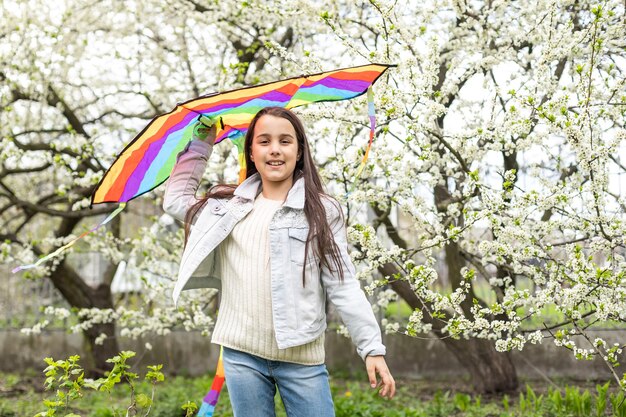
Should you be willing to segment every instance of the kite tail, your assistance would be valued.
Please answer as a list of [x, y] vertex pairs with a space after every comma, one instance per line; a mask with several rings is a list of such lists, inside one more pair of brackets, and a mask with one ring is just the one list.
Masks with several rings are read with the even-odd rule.
[[120, 203], [118, 208], [108, 215], [106, 219], [95, 227], [90, 230], [85, 232], [65, 245], [59, 248], [53, 252], [40, 259], [36, 262], [32, 264], [19, 266], [12, 270], [12, 273], [16, 273], [20, 271], [29, 269], [34, 268], [40, 265], [50, 259], [57, 256], [74, 245], [77, 241], [90, 234], [98, 230], [102, 226], [108, 223], [120, 213], [126, 207], [126, 203]]
[[238, 160], [240, 169], [239, 174], [238, 184], [241, 184], [246, 178], [247, 169], [246, 168], [246, 162], [244, 146], [245, 144], [245, 137], [240, 134], [231, 139], [237, 147], [238, 151]]
[[225, 380], [223, 365], [223, 347], [220, 347], [220, 353], [216, 372], [210, 389], [204, 398], [201, 406], [196, 417], [213, 417], [215, 407], [218, 401], [221, 390]]
[[368, 109], [368, 114], [370, 122], [370, 127], [369, 142], [366, 149], [362, 160], [349, 191], [346, 193], [346, 197], [353, 192], [356, 185], [356, 181], [360, 176], [366, 164], [373, 141], [375, 133], [376, 121], [375, 115], [374, 96], [372, 86], [370, 86], [367, 91]]
[[366, 164], [373, 141], [375, 133], [376, 121], [375, 115], [374, 96], [372, 87], [370, 86], [367, 91], [368, 109], [368, 114], [370, 122], [370, 129], [369, 142], [359, 168], [355, 176], [355, 180], [359, 177]]

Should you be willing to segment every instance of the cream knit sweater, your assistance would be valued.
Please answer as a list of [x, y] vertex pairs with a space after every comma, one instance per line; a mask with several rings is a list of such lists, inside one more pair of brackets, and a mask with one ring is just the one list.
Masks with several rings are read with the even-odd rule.
[[317, 339], [304, 345], [285, 349], [278, 349], [274, 331], [272, 312], [270, 263], [269, 254], [269, 224], [274, 214], [282, 205], [283, 201], [266, 199], [261, 192], [255, 201], [253, 210], [235, 226], [231, 233], [216, 249], [216, 270], [221, 272], [222, 292], [219, 312], [211, 342], [268, 359], [311, 365], [323, 364], [324, 360], [324, 333]]

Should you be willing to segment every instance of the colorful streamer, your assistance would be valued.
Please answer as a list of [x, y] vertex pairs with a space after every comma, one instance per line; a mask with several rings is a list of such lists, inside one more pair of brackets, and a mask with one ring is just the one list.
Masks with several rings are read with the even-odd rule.
[[50, 259], [58, 255], [68, 249], [85, 236], [98, 230], [102, 226], [108, 223], [122, 211], [123, 211], [126, 206], [126, 203], [121, 203], [116, 209], [105, 218], [105, 220], [93, 228], [83, 233], [65, 245], [59, 248], [53, 252], [41, 258], [36, 262], [32, 264], [15, 267], [12, 271], [12, 273], [16, 273], [20, 271], [30, 269], [38, 266]]
[[212, 417], [222, 388], [225, 380], [223, 365], [223, 347], [220, 347], [220, 353], [216, 372], [210, 389], [204, 398], [201, 406], [197, 414], [197, 417]]

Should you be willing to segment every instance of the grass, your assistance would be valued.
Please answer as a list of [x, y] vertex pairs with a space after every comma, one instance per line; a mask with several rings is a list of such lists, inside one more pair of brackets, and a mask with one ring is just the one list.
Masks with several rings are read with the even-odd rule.
[[[593, 415], [621, 415], [617, 414], [598, 414], [595, 409], [598, 400], [595, 384], [580, 384], [572, 387], [564, 384], [561, 401], [555, 391], [538, 382], [533, 382], [534, 390], [529, 386], [509, 395], [479, 396], [469, 394], [461, 381], [430, 381], [398, 380], [398, 393], [392, 401], [384, 399], [368, 386], [365, 376], [354, 379], [345, 375], [337, 374], [330, 379], [337, 417], [424, 417], [465, 416], [469, 417], [566, 416], [591, 415], [578, 414], [576, 410], [594, 410]], [[31, 373], [30, 375], [0, 374], [0, 417], [17, 417], [32, 416], [46, 409], [41, 402], [54, 394], [42, 390], [43, 378]], [[166, 378], [165, 382], [158, 386], [155, 398], [155, 404], [149, 416], [154, 417], [175, 417], [186, 415], [180, 406], [191, 400], [200, 403], [212, 380], [209, 376], [192, 378], [176, 376]], [[83, 398], [78, 399], [71, 411], [79, 416], [112, 417], [114, 408], [123, 414], [129, 400], [129, 389], [127, 385], [120, 385], [115, 388], [111, 395], [85, 390]], [[228, 397], [228, 392], [225, 387], [216, 410], [216, 416], [229, 417], [233, 416]], [[150, 394], [150, 386], [145, 383], [137, 383], [137, 393]], [[278, 417], [287, 417], [278, 396], [276, 410]], [[607, 413], [611, 410], [611, 403], [607, 400]]]

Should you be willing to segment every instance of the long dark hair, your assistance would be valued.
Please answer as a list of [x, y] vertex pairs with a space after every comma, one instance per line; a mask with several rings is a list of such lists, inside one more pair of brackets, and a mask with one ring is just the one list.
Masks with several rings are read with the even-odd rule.
[[[305, 256], [302, 274], [303, 285], [305, 285], [305, 268], [307, 261], [309, 244], [315, 239], [314, 255], [321, 261], [321, 265], [333, 270], [330, 259], [335, 266], [334, 270], [338, 272], [340, 281], [344, 279], [344, 271], [339, 249], [333, 237], [332, 231], [326, 217], [326, 211], [321, 198], [328, 198], [337, 208], [343, 221], [343, 213], [337, 202], [324, 191], [323, 185], [312, 157], [303, 124], [294, 112], [281, 107], [266, 107], [259, 111], [252, 120], [245, 136], [244, 152], [246, 164], [246, 179], [255, 174], [257, 170], [250, 158], [252, 142], [257, 121], [264, 115], [269, 115], [286, 119], [291, 123], [294, 128], [301, 157], [297, 162], [293, 174], [293, 184], [299, 179], [304, 178], [305, 188], [305, 197], [304, 212], [309, 225], [309, 231], [305, 245]], [[237, 185], [233, 184], [219, 184], [210, 188], [205, 196], [201, 199], [188, 210], [185, 220], [185, 244], [189, 235], [191, 222], [210, 198], [223, 199], [232, 198]]]

